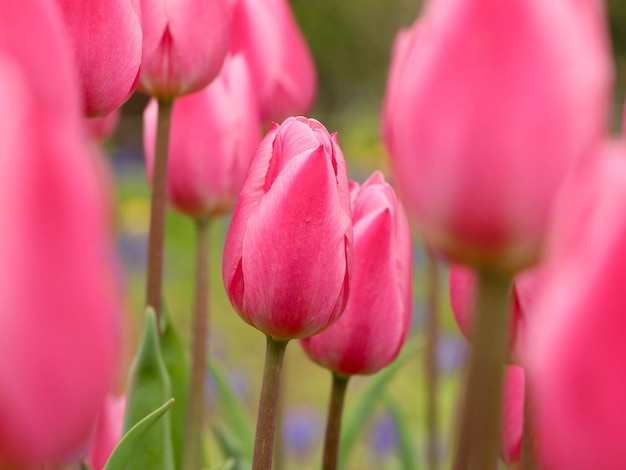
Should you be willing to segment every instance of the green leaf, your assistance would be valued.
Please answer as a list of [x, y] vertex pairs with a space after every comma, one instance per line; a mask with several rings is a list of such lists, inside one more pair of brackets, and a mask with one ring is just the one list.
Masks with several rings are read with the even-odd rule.
[[161, 319], [161, 346], [163, 359], [170, 381], [172, 395], [176, 401], [176, 405], [170, 412], [171, 431], [175, 468], [180, 468], [182, 464], [182, 453], [188, 401], [189, 379], [189, 361], [188, 352], [179, 334], [174, 328], [167, 309], [164, 304]]
[[225, 413], [227, 422], [230, 430], [237, 438], [240, 442], [242, 455], [247, 457], [251, 462], [254, 448], [254, 436], [246, 411], [229, 384], [222, 369], [213, 360], [209, 365], [210, 371], [215, 381], [221, 407]]
[[131, 463], [131, 459], [135, 456], [137, 450], [143, 439], [146, 434], [161, 417], [167, 412], [174, 402], [174, 399], [170, 399], [160, 407], [155, 410], [136, 424], [127, 432], [124, 435], [116, 447], [113, 451], [106, 464], [103, 470], [125, 470], [134, 468], [138, 468]]
[[360, 436], [375, 411], [375, 406], [382, 396], [387, 386], [400, 368], [407, 363], [409, 359], [423, 347], [423, 342], [420, 338], [407, 341], [400, 356], [390, 365], [384, 369], [372, 378], [367, 387], [361, 394], [358, 399], [347, 411], [343, 422], [340, 445], [338, 468], [345, 468], [350, 455], [359, 439]]
[[[171, 389], [169, 377], [162, 357], [160, 343], [158, 337], [155, 314], [153, 308], [147, 308], [143, 338], [139, 350], [132, 363], [129, 375], [123, 430], [124, 434], [171, 397]], [[129, 470], [174, 470], [170, 417], [168, 413], [149, 430], [141, 441], [136, 446], [125, 468]]]
[[235, 460], [231, 458], [229, 458], [224, 462], [212, 468], [211, 470], [235, 470]]
[[222, 426], [214, 425], [213, 428], [217, 443], [221, 450], [224, 456], [235, 461], [232, 470], [251, 470], [251, 457], [247, 456], [243, 449], [243, 446], [239, 439]]
[[419, 466], [414, 451], [413, 442], [411, 438], [411, 433], [409, 429], [408, 424], [401, 411], [397, 403], [391, 399], [386, 399], [386, 408], [393, 421], [397, 433], [399, 457], [401, 464], [401, 468], [405, 470], [418, 470]]

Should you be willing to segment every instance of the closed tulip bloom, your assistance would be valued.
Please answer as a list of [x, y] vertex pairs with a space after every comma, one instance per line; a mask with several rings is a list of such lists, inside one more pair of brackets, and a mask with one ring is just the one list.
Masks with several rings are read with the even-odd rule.
[[315, 65], [305, 40], [299, 29], [287, 0], [231, 0], [231, 51], [244, 53], [250, 62], [256, 87], [258, 91], [262, 119], [279, 122], [289, 116], [309, 113], [315, 99], [317, 84]]
[[335, 134], [330, 135], [320, 123], [311, 118], [289, 118], [281, 125], [273, 124], [252, 160], [226, 237], [223, 259], [223, 279], [229, 299], [243, 320], [277, 340], [285, 340], [309, 336], [320, 332], [335, 322], [344, 310], [349, 293], [352, 252], [352, 228], [349, 193], [345, 162]]
[[598, 15], [587, 15], [570, 0], [501, 2], [497, 0], [430, 0], [422, 16], [422, 35], [417, 46], [404, 56], [402, 77], [388, 84], [396, 89], [391, 94], [392, 164], [399, 189], [426, 242], [454, 262], [513, 272], [537, 262], [540, 256], [556, 192], [567, 173], [602, 137], [607, 125], [611, 76], [611, 57], [604, 40], [605, 28]]
[[[509, 326], [509, 346], [514, 362], [518, 362], [523, 348], [523, 333], [527, 325], [528, 317], [545, 280], [546, 273], [540, 267], [520, 273], [515, 279], [510, 294], [511, 302]], [[476, 295], [477, 275], [473, 269], [459, 265], [451, 265], [449, 273], [449, 288], [451, 308], [461, 332], [470, 342], [472, 337], [472, 325]]]
[[564, 191], [556, 217], [554, 246], [562, 249], [548, 252], [554, 269], [550, 281], [538, 302], [528, 338], [526, 369], [533, 394], [542, 461], [546, 468], [580, 470], [593, 468], [614, 470], [626, 468], [626, 428], [623, 423], [626, 412], [626, 378], [623, 373], [626, 354], [624, 335], [626, 328], [626, 296], [623, 286], [626, 263], [626, 156], [625, 144], [613, 145], [604, 149], [605, 154], [588, 165]]
[[63, 13], [68, 34], [71, 41], [82, 90], [84, 111], [87, 117], [101, 117], [110, 113], [126, 101], [134, 91], [138, 84], [141, 61], [142, 39], [141, 19], [139, 0], [104, 0], [91, 1], [57, 0]]
[[112, 268], [112, 247], [108, 238], [105, 204], [94, 162], [89, 154], [79, 129], [60, 129], [56, 121], [48, 122], [36, 99], [37, 95], [27, 88], [26, 70], [11, 59], [3, 61], [0, 51], [0, 101], [8, 119], [0, 119], [0, 183], [3, 193], [0, 203], [0, 239], [0, 320], [0, 449], [0, 468], [39, 468], [46, 462], [57, 465], [78, 452], [88, 438], [100, 405], [115, 376], [119, 341], [119, 312]]
[[141, 0], [142, 25], [144, 34], [140, 83], [140, 90], [157, 98], [170, 99], [200, 90], [208, 85], [218, 74], [228, 50], [229, 42], [228, 17], [223, 0], [185, 0], [174, 2], [166, 0]]
[[85, 119], [84, 123], [86, 127], [88, 138], [97, 143], [105, 142], [108, 139], [113, 135], [119, 123], [121, 115], [120, 108], [118, 108], [104, 117], [97, 118]]
[[508, 465], [514, 465], [519, 463], [521, 455], [522, 438], [524, 425], [525, 381], [524, 369], [519, 366], [511, 365], [506, 368], [504, 380], [502, 417], [500, 455], [503, 461]]
[[107, 395], [101, 407], [93, 433], [90, 441], [88, 454], [85, 460], [94, 470], [102, 470], [111, 454], [119, 442], [122, 436], [122, 432], [126, 399], [125, 395], [118, 397], [111, 395]]
[[[237, 55], [227, 60], [218, 78], [202, 91], [180, 98], [174, 104], [169, 146], [168, 173], [168, 196], [171, 203], [176, 209], [192, 217], [201, 218], [222, 214], [232, 210], [244, 180], [249, 163], [261, 139], [261, 124], [247, 64], [243, 56]], [[148, 172], [151, 178], [154, 161], [154, 152], [158, 107], [156, 100], [152, 100], [144, 114], [144, 144]]]
[[386, 183], [382, 174], [376, 171], [362, 186], [352, 182], [350, 192], [353, 215], [354, 241], [354, 264], [350, 294], [346, 308], [341, 318], [331, 327], [317, 335], [301, 340], [301, 344], [309, 357], [319, 364], [342, 376], [374, 373], [391, 363], [397, 356], [407, 335], [411, 317], [411, 273], [412, 251], [410, 229], [404, 209], [398, 201], [392, 188]]

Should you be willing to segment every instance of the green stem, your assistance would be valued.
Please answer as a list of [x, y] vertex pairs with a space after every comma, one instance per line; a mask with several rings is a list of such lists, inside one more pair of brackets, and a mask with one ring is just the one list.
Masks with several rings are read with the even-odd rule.
[[152, 179], [152, 189], [147, 268], [146, 295], [146, 304], [153, 307], [155, 311], [158, 325], [160, 325], [162, 294], [162, 275], [165, 217], [167, 186], [167, 165], [171, 119], [173, 104], [172, 100], [158, 99], [158, 116], [155, 155]]
[[520, 470], [536, 470], [540, 468], [537, 453], [537, 438], [534, 429], [531, 413], [531, 409], [532, 405], [531, 400], [531, 396], [528, 384], [527, 376], [525, 376], [524, 406], [523, 429], [521, 455]]
[[503, 376], [508, 346], [508, 324], [510, 304], [509, 293], [512, 278], [502, 273], [488, 270], [480, 270], [478, 274], [478, 296], [475, 310], [472, 337], [473, 348], [470, 359], [469, 374], [460, 430], [458, 447], [454, 465], [454, 470], [495, 470], [497, 466], [499, 446]]
[[345, 394], [350, 376], [343, 376], [333, 373], [331, 395], [329, 405], [324, 447], [322, 470], [336, 470], [338, 461], [343, 409], [345, 399]]
[[437, 260], [433, 252], [429, 250], [427, 254], [427, 316], [426, 321], [427, 335], [425, 355], [426, 387], [426, 416], [428, 433], [427, 438], [427, 460], [430, 470], [439, 470], [438, 431], [439, 427], [438, 412], [438, 378], [437, 349], [439, 334], [439, 272]]
[[195, 287], [192, 326], [192, 350], [188, 407], [187, 411], [182, 458], [182, 470], [200, 470], [202, 466], [202, 439], [204, 427], [204, 384], [208, 347], [209, 321], [209, 298], [208, 294], [209, 282], [209, 250], [210, 221], [206, 219], [197, 219], [195, 223], [196, 233], [196, 266]]
[[268, 335], [267, 339], [265, 365], [257, 421], [252, 470], [271, 470], [272, 464], [274, 436], [276, 423], [276, 412], [279, 395], [280, 385], [280, 372], [286, 347], [289, 342], [283, 341], [275, 340]]

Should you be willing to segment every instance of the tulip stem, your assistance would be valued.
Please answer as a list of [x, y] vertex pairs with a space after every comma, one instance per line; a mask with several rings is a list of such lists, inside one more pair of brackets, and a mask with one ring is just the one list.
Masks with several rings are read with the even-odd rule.
[[338, 461], [343, 409], [345, 399], [345, 394], [350, 376], [343, 376], [333, 373], [331, 393], [329, 405], [324, 447], [322, 470], [336, 470]]
[[160, 325], [162, 294], [162, 278], [164, 237], [166, 202], [167, 184], [167, 175], [169, 140], [173, 100], [159, 99], [158, 104], [158, 115], [154, 165], [152, 179], [152, 188], [147, 267], [146, 296], [146, 305], [154, 308], [158, 325]]
[[525, 377], [524, 406], [523, 429], [520, 470], [536, 470], [540, 468], [537, 453], [537, 437], [535, 432], [531, 414], [532, 405], [527, 375]]
[[258, 413], [253, 459], [252, 470], [271, 470], [272, 464], [274, 437], [276, 422], [276, 413], [280, 387], [280, 373], [288, 341], [275, 340], [267, 334], [266, 354], [264, 371]]
[[499, 445], [503, 378], [508, 344], [508, 327], [510, 300], [509, 296], [512, 279], [510, 275], [490, 270], [478, 270], [478, 296], [475, 308], [473, 331], [472, 330], [473, 345], [470, 359], [468, 380], [459, 434], [459, 442], [454, 464], [454, 470], [493, 470], [497, 468]]
[[182, 457], [182, 470], [200, 470], [202, 466], [202, 439], [204, 427], [204, 387], [208, 345], [209, 323], [209, 298], [208, 294], [209, 282], [209, 257], [210, 219], [196, 219], [195, 223], [196, 233], [196, 272], [192, 327], [192, 350], [189, 393]]
[[437, 260], [433, 252], [428, 249], [427, 254], [427, 311], [426, 326], [427, 332], [425, 356], [426, 386], [426, 401], [427, 439], [427, 459], [429, 470], [439, 470], [438, 432], [439, 425], [438, 416], [438, 378], [437, 349], [439, 334], [439, 326], [438, 322], [439, 312], [439, 272]]

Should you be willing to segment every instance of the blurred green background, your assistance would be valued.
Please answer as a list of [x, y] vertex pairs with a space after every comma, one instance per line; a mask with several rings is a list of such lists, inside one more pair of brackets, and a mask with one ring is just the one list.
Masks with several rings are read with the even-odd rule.
[[[419, 2], [408, 0], [292, 0], [294, 11], [312, 51], [317, 66], [319, 89], [315, 108], [311, 114], [325, 124], [331, 132], [339, 131], [339, 140], [347, 160], [351, 179], [362, 181], [375, 169], [386, 169], [385, 153], [379, 135], [379, 116], [392, 40], [398, 28], [412, 23], [420, 10]], [[118, 240], [123, 266], [127, 313], [124, 369], [120, 376], [118, 391], [123, 389], [127, 367], [136, 347], [143, 318], [144, 270], [149, 214], [149, 192], [144, 175], [141, 136], [141, 113], [148, 99], [138, 94], [125, 105], [121, 124], [108, 146], [115, 178], [117, 204], [116, 213]], [[239, 319], [227, 300], [221, 279], [221, 253], [229, 218], [214, 221], [212, 232], [211, 311], [210, 355], [226, 369], [229, 381], [254, 422], [262, 369], [265, 344], [263, 335]], [[330, 388], [330, 374], [309, 362], [295, 342], [288, 347], [285, 365], [282, 412], [285, 461], [283, 468], [317, 468], [319, 464], [326, 403]], [[165, 296], [177, 327], [184, 338], [190, 339], [189, 318], [191, 310], [194, 236], [192, 222], [170, 211], [167, 222], [165, 269]], [[441, 273], [441, 303], [443, 330], [439, 348], [442, 379], [440, 387], [441, 451], [447, 453], [457, 394], [458, 377], [466, 355], [466, 344], [458, 334], [448, 306], [445, 273]], [[398, 404], [412, 432], [415, 456], [423, 464], [425, 444], [425, 418], [423, 354], [418, 353], [394, 378], [387, 392]], [[381, 405], [369, 426], [363, 429], [363, 440], [347, 466], [352, 469], [399, 468], [395, 430], [383, 406]], [[614, 130], [619, 130], [624, 96], [624, 60], [626, 53], [626, 2], [615, 0], [608, 3], [615, 58]], [[417, 243], [414, 259], [414, 317], [412, 335], [420, 335], [424, 319], [423, 254]], [[356, 377], [349, 388], [348, 403], [360, 394], [370, 379]], [[206, 397], [214, 420], [223, 419], [212, 387]], [[220, 458], [213, 443], [212, 462], [219, 462]]]

